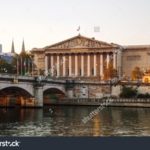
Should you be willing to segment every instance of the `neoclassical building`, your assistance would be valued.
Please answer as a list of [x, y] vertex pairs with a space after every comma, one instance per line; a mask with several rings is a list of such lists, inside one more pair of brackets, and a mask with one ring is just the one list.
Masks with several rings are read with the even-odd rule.
[[123, 46], [116, 44], [112, 43], [108, 43], [91, 38], [86, 37], [79, 34], [79, 35], [49, 46], [42, 48], [35, 48], [31, 50], [31, 51], [34, 56], [34, 62], [38, 71], [43, 70], [46, 75], [50, 75], [51, 77], [66, 78], [95, 79], [102, 80], [104, 76], [104, 71], [109, 68], [110, 63], [113, 67], [113, 69], [117, 70], [118, 77], [127, 76], [125, 77], [130, 77], [133, 69], [137, 66], [144, 70], [150, 68], [150, 46]]

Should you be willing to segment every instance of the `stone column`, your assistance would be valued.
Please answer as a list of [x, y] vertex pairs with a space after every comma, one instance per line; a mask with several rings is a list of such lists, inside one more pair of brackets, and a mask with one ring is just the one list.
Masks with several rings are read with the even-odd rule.
[[90, 54], [88, 54], [87, 61], [87, 76], [90, 76]]
[[109, 67], [110, 59], [110, 55], [108, 54], [107, 53], [106, 63], [107, 61], [106, 67], [107, 65], [107, 70]]
[[115, 51], [113, 54], [113, 69], [116, 69], [117, 65], [116, 62], [117, 58], [115, 57], [117, 57], [117, 53]]
[[59, 58], [60, 58], [58, 53], [57, 58], [57, 65], [56, 63], [57, 67], [56, 65], [57, 69], [57, 75], [59, 78], [60, 74], [60, 63]]
[[63, 59], [63, 75], [65, 78], [66, 74], [66, 58], [64, 54]]
[[78, 76], [78, 55], [76, 53], [75, 58], [75, 76]]
[[97, 67], [96, 58], [96, 54], [94, 54], [94, 68], [93, 66], [94, 70], [94, 76], [98, 75], [97, 74]]
[[103, 64], [103, 54], [100, 54], [100, 73], [101, 79], [102, 79], [104, 75]]
[[73, 75], [72, 74], [72, 58], [70, 53], [69, 58], [69, 76]]
[[122, 75], [122, 54], [123, 48], [121, 46], [120, 49], [117, 50], [117, 70], [119, 79], [121, 79]]
[[69, 99], [74, 98], [75, 98], [74, 95], [74, 89], [71, 88], [66, 91], [67, 98], [71, 98]]
[[85, 55], [81, 54], [81, 76], [84, 76], [84, 56]]
[[55, 56], [51, 55], [51, 66], [50, 73], [51, 71], [51, 76], [54, 76], [54, 57]]
[[47, 77], [48, 73], [48, 56], [46, 54], [45, 59], [45, 74]]

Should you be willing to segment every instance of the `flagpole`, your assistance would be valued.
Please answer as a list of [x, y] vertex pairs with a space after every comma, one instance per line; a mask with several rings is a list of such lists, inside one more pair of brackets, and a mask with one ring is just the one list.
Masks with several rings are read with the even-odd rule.
[[80, 35], [80, 26], [78, 26], [77, 31]]

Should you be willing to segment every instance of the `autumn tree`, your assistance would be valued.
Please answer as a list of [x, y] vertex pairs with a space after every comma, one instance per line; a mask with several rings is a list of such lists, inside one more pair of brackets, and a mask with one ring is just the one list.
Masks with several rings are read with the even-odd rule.
[[117, 70], [113, 68], [113, 64], [111, 63], [109, 63], [108, 68], [107, 67], [104, 71], [104, 80], [112, 79], [113, 78], [117, 77]]
[[145, 73], [148, 74], [150, 74], [150, 69], [147, 69]]
[[132, 72], [132, 80], [137, 80], [142, 78], [143, 74], [143, 73], [140, 69], [139, 67], [135, 67], [133, 71]]

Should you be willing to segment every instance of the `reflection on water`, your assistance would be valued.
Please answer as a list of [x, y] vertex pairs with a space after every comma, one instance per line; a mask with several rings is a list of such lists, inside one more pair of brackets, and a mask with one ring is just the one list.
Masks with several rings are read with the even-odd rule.
[[3, 136], [9, 135], [7, 136], [150, 136], [150, 109], [148, 108], [108, 108], [103, 109], [103, 110], [90, 121], [84, 124], [81, 120], [88, 115], [88, 114], [97, 107], [74, 107], [72, 106], [68, 107], [62, 106], [52, 107], [49, 112], [49, 107], [42, 109], [0, 109], [0, 135]]

